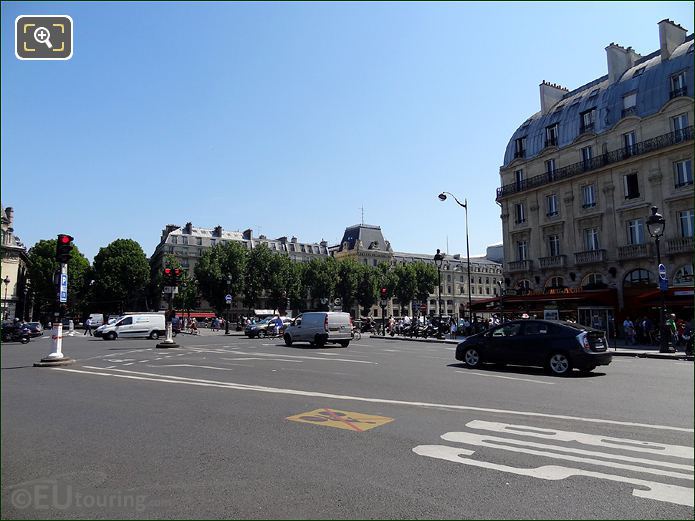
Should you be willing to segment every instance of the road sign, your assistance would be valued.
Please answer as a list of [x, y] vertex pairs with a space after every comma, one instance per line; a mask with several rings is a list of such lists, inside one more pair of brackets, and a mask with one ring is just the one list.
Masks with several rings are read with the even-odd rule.
[[419, 303], [416, 301], [415, 300], [412, 304], [412, 307], [413, 311], [417, 311], [419, 308]]
[[660, 278], [659, 283], [659, 289], [662, 291], [667, 291], [668, 289], [668, 280], [665, 278]]
[[424, 303], [420, 305], [419, 308], [422, 311], [426, 311], [427, 309], [427, 304]]
[[163, 290], [163, 294], [164, 293], [178, 294], [178, 287], [176, 286], [164, 286]]
[[229, 304], [232, 302], [233, 298], [231, 294], [227, 294], [225, 297], [225, 301], [228, 305]]
[[665, 280], [666, 280], [666, 268], [664, 264], [659, 264], [658, 269], [658, 271], [660, 279]]
[[68, 277], [67, 273], [61, 273], [60, 278], [59, 301], [62, 303], [66, 303], [67, 301]]
[[385, 299], [381, 299], [380, 302], [380, 306], [382, 307], [386, 307], [387, 305], [387, 300]]

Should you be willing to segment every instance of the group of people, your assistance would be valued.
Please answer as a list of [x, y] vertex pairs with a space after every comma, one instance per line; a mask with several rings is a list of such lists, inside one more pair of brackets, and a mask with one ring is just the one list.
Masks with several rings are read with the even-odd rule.
[[[626, 342], [628, 345], [647, 344], [657, 344], [659, 335], [658, 326], [646, 315], [635, 321], [633, 321], [628, 315], [623, 322], [623, 329]], [[693, 319], [687, 322], [681, 318], [678, 318], [674, 312], [666, 316], [665, 325], [671, 338], [670, 339], [672, 343], [675, 347], [682, 346], [692, 349], [692, 339]]]

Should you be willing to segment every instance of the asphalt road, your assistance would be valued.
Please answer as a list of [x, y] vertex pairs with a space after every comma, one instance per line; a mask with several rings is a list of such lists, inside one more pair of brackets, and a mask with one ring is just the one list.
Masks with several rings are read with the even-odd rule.
[[64, 339], [63, 351], [78, 362], [65, 368], [35, 368], [31, 365], [49, 352], [50, 339], [36, 339], [26, 345], [4, 343], [1, 354], [2, 518], [296, 518], [675, 519], [693, 519], [693, 362], [620, 357], [588, 376], [550, 377], [539, 369], [514, 367], [467, 370], [453, 359], [454, 346], [365, 338], [347, 348], [287, 346], [276, 340], [218, 336], [178, 336], [179, 349], [155, 349], [153, 340], [106, 341], [79, 336]]

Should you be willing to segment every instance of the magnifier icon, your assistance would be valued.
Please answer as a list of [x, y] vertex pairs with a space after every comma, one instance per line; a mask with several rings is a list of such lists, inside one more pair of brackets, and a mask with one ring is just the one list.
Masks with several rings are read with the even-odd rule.
[[44, 27], [38, 27], [34, 32], [34, 39], [39, 43], [44, 43], [50, 50], [53, 47], [50, 41], [50, 34], [49, 30]]

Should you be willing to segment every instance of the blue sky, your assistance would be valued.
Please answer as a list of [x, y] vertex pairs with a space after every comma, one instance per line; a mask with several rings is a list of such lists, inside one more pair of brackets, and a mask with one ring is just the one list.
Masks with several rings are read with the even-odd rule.
[[[645, 55], [659, 48], [658, 21], [668, 17], [693, 32], [693, 2], [475, 2], [337, 3], [3, 2], [1, 16], [1, 131], [2, 205], [15, 208], [15, 231], [30, 248], [36, 241], [69, 232], [90, 262], [101, 247], [118, 238], [135, 238], [151, 256], [167, 223], [241, 230], [248, 228], [271, 237], [296, 235], [301, 241], [338, 243], [346, 227], [360, 222], [363, 206], [365, 223], [379, 225], [396, 252], [433, 253], [438, 248], [465, 254], [464, 211], [452, 201], [440, 202], [436, 195], [444, 189], [469, 202], [470, 254], [484, 253], [486, 246], [503, 240], [495, 193], [504, 151], [512, 132], [539, 108], [539, 85], [543, 79], [573, 89], [607, 73], [604, 47], [613, 41]], [[18, 61], [14, 55], [14, 20], [19, 14], [69, 14], [74, 20], [74, 55], [69, 61]]]

